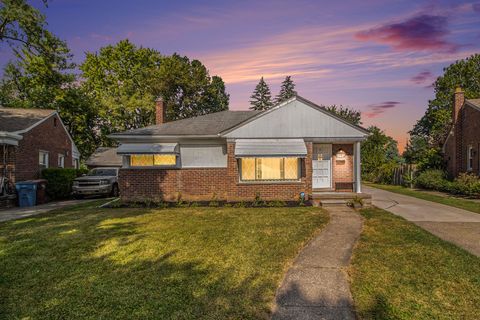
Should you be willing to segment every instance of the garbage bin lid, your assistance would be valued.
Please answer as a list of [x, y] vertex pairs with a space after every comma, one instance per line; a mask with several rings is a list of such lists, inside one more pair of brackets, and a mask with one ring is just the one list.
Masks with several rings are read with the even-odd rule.
[[34, 185], [38, 183], [32, 180], [28, 180], [26, 181], [16, 182], [16, 185], [20, 185], [18, 186], [25, 185]]
[[36, 184], [47, 183], [47, 180], [45, 179], [38, 179], [34, 180], [30, 180], [28, 181]]

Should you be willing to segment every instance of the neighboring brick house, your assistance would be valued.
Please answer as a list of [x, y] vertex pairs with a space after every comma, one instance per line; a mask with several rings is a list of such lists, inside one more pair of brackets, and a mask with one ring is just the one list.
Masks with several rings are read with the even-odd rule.
[[297, 96], [266, 111], [224, 111], [171, 122], [163, 123], [165, 111], [161, 100], [157, 101], [157, 124], [149, 127], [113, 134], [109, 136], [120, 143], [116, 153], [123, 156], [123, 165], [119, 172], [120, 194], [124, 200], [144, 198], [174, 200], [180, 197], [185, 200], [209, 200], [214, 199], [231, 201], [252, 200], [257, 194], [264, 200], [296, 200], [302, 192], [308, 197], [317, 192], [353, 191], [361, 194], [360, 153], [360, 143], [368, 134], [367, 130], [351, 124], [309, 101]]
[[61, 120], [57, 112], [53, 110], [37, 109], [0, 108], [0, 176], [5, 176], [14, 182], [36, 179], [40, 177], [40, 173], [41, 169], [51, 167], [63, 167], [67, 168], [78, 167], [80, 155], [70, 135]]
[[447, 171], [451, 177], [456, 177], [458, 174], [468, 172], [480, 175], [480, 99], [465, 99], [465, 93], [459, 88], [457, 88], [454, 97], [452, 116], [452, 126], [444, 144], [443, 149]]

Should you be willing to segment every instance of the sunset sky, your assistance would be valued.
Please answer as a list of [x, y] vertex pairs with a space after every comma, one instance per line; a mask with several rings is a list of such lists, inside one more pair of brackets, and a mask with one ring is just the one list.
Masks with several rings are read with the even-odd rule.
[[[461, 1], [260, 1], [159, 1], [53, 0], [45, 11], [50, 30], [68, 42], [77, 62], [82, 61], [86, 51], [96, 51], [102, 46], [127, 38], [138, 45], [154, 48], [165, 54], [177, 53], [201, 60], [209, 68], [211, 75], [219, 75], [225, 80], [230, 98], [230, 108], [236, 110], [247, 109], [249, 97], [260, 77], [264, 76], [275, 95], [283, 78], [290, 74], [297, 85], [297, 90], [300, 95], [319, 104], [339, 104], [348, 105], [362, 111], [363, 126], [377, 125], [395, 138], [402, 149], [412, 126], [423, 113], [429, 100], [433, 97], [432, 81], [442, 73], [442, 69], [458, 59], [480, 52], [480, 2]], [[4, 63], [8, 55], [2, 47], [0, 62]]]

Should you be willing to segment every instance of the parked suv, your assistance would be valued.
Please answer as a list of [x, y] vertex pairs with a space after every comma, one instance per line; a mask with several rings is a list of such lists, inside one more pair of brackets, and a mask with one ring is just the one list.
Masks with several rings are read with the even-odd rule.
[[73, 196], [76, 198], [81, 198], [87, 195], [101, 195], [118, 197], [119, 193], [118, 180], [118, 168], [96, 168], [89, 171], [89, 173], [81, 177], [75, 179], [73, 183]]

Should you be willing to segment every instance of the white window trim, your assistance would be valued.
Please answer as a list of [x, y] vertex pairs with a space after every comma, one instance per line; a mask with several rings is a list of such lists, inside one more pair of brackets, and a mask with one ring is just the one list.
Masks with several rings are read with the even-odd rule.
[[473, 152], [473, 146], [469, 145], [467, 148], [467, 171], [472, 171], [473, 169], [473, 163], [474, 159]]
[[[39, 166], [44, 166], [45, 168], [49, 168], [49, 153], [48, 151], [40, 150], [39, 151]], [[44, 157], [45, 161], [45, 163], [40, 163], [40, 154], [42, 153], [46, 155], [46, 157]]]
[[[242, 179], [242, 163], [241, 158], [237, 158], [238, 175], [239, 181], [240, 183], [245, 184], [266, 184], [273, 183], [271, 184], [280, 183], [286, 184], [291, 183], [297, 183], [301, 182], [302, 174], [301, 170], [302, 166], [302, 163], [301, 158], [297, 158], [297, 162], [298, 178], [296, 179], [258, 179], [246, 180]], [[257, 163], [255, 160], [255, 176], [256, 174], [256, 167]], [[259, 158], [264, 158], [262, 157], [251, 157], [256, 159]], [[273, 157], [276, 158], [287, 158], [285, 157]]]
[[124, 155], [124, 157], [123, 166], [130, 169], [179, 169], [180, 158], [178, 154], [167, 154], [170, 155], [175, 155], [176, 159], [176, 163], [173, 165], [165, 165], [145, 166], [132, 166], [131, 163], [131, 155]]
[[[65, 155], [63, 154], [58, 154], [57, 161], [57, 166], [60, 168], [65, 168]], [[62, 161], [59, 160], [63, 159], [62, 160]]]

